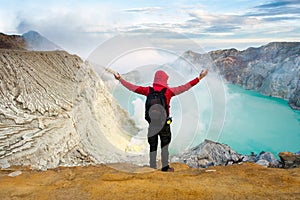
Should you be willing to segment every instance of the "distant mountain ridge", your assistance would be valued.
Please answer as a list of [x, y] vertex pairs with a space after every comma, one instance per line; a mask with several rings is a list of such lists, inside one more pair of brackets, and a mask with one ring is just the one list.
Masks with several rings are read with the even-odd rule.
[[48, 51], [63, 50], [63, 49], [40, 34], [38, 32], [34, 31], [27, 31], [29, 32], [22, 34], [24, 35], [9, 35], [2, 33], [0, 33], [0, 49], [8, 49], [23, 50], [44, 51]]
[[38, 32], [34, 31], [30, 31], [28, 32], [23, 34], [22, 36], [25, 40], [27, 45], [27, 50], [45, 51], [62, 50], [62, 48], [57, 45], [41, 35]]
[[252, 47], [242, 51], [234, 49], [227, 49], [208, 52], [210, 59], [209, 61], [206, 54], [200, 54], [190, 51], [184, 53], [183, 57], [197, 66], [209, 66], [209, 62], [213, 62], [213, 67], [224, 79], [230, 83], [242, 86], [243, 88], [257, 91], [264, 95], [269, 96], [278, 97], [287, 100], [292, 108], [300, 110], [300, 42], [273, 42], [257, 48]]

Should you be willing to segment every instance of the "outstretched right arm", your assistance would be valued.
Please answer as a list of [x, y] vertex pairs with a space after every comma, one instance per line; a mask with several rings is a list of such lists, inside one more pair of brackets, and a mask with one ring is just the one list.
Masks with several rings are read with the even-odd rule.
[[139, 94], [144, 95], [146, 96], [149, 92], [149, 87], [138, 86], [131, 83], [123, 79], [119, 73], [115, 73], [117, 74], [114, 74], [115, 78], [120, 81], [121, 84], [125, 87], [131, 91], [132, 91]]
[[183, 85], [171, 88], [170, 88], [173, 94], [173, 95], [177, 95], [182, 93], [188, 90], [198, 83], [199, 83], [200, 80], [205, 77], [208, 73], [208, 69], [207, 68], [204, 72], [202, 69], [202, 71], [198, 77], [187, 83]]

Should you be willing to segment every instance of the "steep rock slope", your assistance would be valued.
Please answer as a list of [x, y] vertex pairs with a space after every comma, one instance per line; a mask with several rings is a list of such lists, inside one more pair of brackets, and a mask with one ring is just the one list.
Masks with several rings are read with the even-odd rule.
[[0, 49], [20, 49], [25, 50], [26, 48], [26, 43], [25, 39], [21, 36], [17, 35], [8, 35], [1, 33], [0, 34]]
[[0, 167], [7, 167], [11, 165], [29, 165], [33, 168], [45, 169], [55, 167], [59, 165], [85, 165], [90, 163], [115, 162], [125, 159], [122, 153], [126, 147], [131, 135], [137, 132], [133, 122], [129, 118], [127, 114], [112, 97], [101, 80], [89, 65], [77, 57], [62, 51], [46, 52], [35, 52], [19, 50], [0, 50]]
[[[228, 49], [209, 52], [209, 55], [216, 69], [224, 78], [228, 82], [239, 85], [247, 89], [255, 90], [265, 95], [282, 98], [288, 100], [290, 105], [295, 109], [300, 109], [300, 42], [274, 42], [257, 48], [249, 48], [243, 51], [239, 51], [235, 49]], [[196, 65], [206, 66], [208, 63], [207, 55], [202, 55], [189, 51], [184, 54], [184, 57]]]

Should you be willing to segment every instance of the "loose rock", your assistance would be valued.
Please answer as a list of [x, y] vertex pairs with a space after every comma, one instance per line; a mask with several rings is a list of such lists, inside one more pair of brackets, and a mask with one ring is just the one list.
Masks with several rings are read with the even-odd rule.
[[13, 172], [7, 175], [10, 177], [14, 177], [18, 176], [22, 174], [22, 171], [17, 171]]

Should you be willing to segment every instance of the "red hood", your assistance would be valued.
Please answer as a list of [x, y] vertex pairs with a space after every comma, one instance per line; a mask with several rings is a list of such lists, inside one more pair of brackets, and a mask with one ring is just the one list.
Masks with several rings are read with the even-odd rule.
[[165, 86], [165, 87], [167, 86], [167, 82], [169, 77], [164, 71], [160, 70], [158, 70], [155, 74], [153, 85], [155, 84]]

